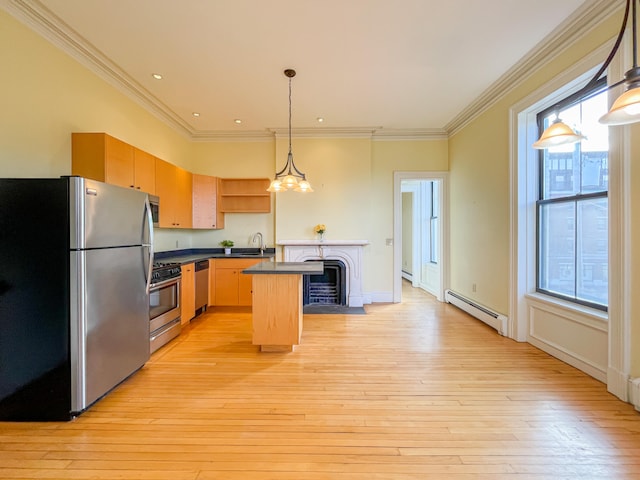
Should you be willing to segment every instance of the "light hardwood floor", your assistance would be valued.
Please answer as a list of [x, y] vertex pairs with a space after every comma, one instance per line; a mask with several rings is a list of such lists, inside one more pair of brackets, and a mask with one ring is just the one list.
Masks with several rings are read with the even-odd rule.
[[0, 479], [15, 479], [319, 480], [462, 479], [640, 479], [640, 413], [607, 393], [604, 385], [529, 345], [509, 340], [452, 306], [438, 303], [425, 293], [405, 286], [403, 303], [366, 306], [367, 315], [306, 315], [302, 343], [291, 353], [260, 353], [251, 343], [250, 313], [213, 312], [197, 317], [178, 339], [156, 353], [144, 368], [74, 421], [65, 423], [0, 423]]

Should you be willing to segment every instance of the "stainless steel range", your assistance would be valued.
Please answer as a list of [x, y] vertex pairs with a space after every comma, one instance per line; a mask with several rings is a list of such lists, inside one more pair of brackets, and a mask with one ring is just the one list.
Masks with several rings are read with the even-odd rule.
[[150, 294], [149, 314], [150, 322], [150, 352], [152, 353], [179, 335], [181, 331], [181, 314], [180, 293], [181, 271], [180, 264], [172, 263], [156, 262], [153, 266]]

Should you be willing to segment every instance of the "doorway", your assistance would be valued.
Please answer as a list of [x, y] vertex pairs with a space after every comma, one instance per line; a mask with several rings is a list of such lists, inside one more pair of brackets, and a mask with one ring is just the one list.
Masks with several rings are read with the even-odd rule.
[[448, 227], [446, 196], [447, 188], [447, 172], [394, 172], [394, 281], [393, 302], [399, 304], [402, 300], [402, 278], [410, 280], [413, 286], [424, 290], [432, 294], [440, 301], [444, 301], [444, 292], [448, 276], [447, 235]]

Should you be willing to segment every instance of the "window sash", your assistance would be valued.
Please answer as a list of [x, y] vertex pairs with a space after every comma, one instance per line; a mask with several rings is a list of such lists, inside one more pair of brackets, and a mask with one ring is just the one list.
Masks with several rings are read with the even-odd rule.
[[[537, 260], [536, 291], [606, 312], [608, 305], [608, 142], [584, 141], [585, 151], [582, 143], [552, 151], [542, 150], [539, 154], [539, 199], [536, 203], [537, 223]], [[599, 93], [605, 95], [606, 79], [602, 79], [586, 99], [574, 95], [538, 114], [538, 122], [540, 134], [547, 125], [553, 112], [560, 112], [560, 119], [571, 118], [579, 123], [594, 122], [599, 116], [598, 110], [606, 97], [595, 98]]]

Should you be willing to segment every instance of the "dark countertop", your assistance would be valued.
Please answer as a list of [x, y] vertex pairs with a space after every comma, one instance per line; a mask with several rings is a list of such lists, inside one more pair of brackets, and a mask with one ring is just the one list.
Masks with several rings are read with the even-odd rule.
[[242, 271], [243, 274], [297, 274], [308, 275], [323, 274], [324, 270], [324, 263], [321, 261], [310, 261], [308, 262], [263, 262], [252, 266]]
[[225, 255], [224, 248], [200, 248], [155, 252], [154, 257], [155, 261], [178, 263], [183, 265], [212, 258], [248, 258], [265, 259], [272, 260], [275, 256], [275, 248], [267, 248], [263, 255], [259, 255], [259, 248], [249, 248], [233, 247], [230, 255]]

